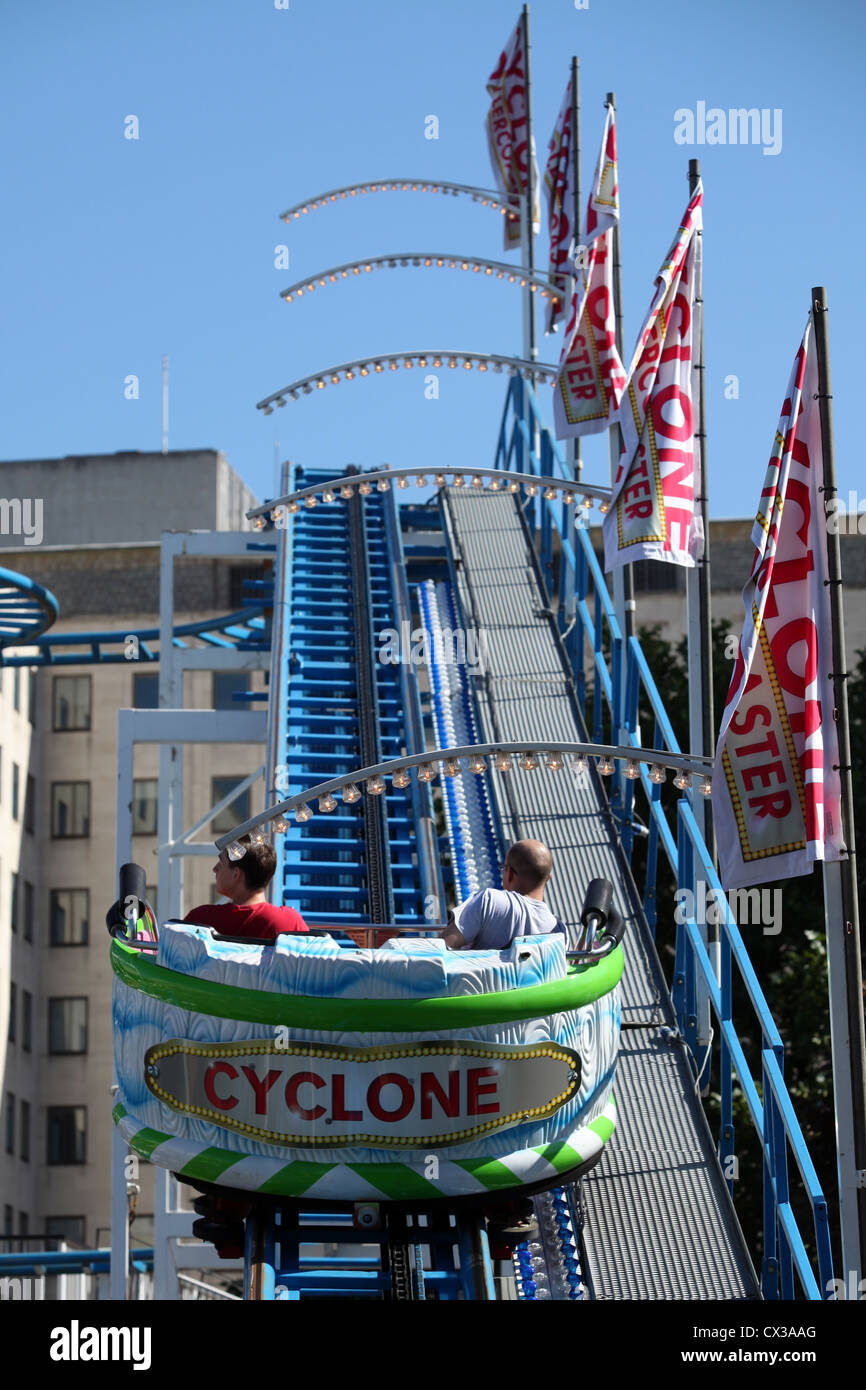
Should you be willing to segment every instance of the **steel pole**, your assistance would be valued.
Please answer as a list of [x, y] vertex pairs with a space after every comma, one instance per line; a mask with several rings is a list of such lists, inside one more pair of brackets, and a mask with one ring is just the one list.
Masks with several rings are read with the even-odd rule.
[[[866, 1137], [866, 1040], [864, 1036], [863, 993], [849, 720], [848, 711], [839, 529], [827, 527], [828, 582], [831, 617], [833, 716], [838, 736], [842, 831], [848, 852], [846, 859], [824, 863], [825, 927], [827, 940], [834, 1089], [836, 1114], [840, 1208], [844, 1278], [856, 1289], [866, 1265]], [[821, 424], [824, 506], [837, 497], [826, 288], [812, 288], [812, 318], [818, 370], [818, 401]]]

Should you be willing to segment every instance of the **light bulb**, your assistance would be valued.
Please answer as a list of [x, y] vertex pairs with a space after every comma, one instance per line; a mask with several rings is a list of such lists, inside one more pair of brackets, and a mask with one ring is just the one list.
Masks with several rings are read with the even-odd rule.
[[303, 803], [295, 809], [295, 821], [302, 823], [308, 821], [313, 817], [314, 812], [308, 803]]
[[418, 780], [422, 782], [431, 782], [436, 777], [436, 769], [432, 764], [426, 763], [418, 766], [417, 772]]
[[539, 761], [537, 756], [534, 752], [528, 751], [520, 755], [519, 764], [520, 768], [525, 771], [534, 771], [539, 765]]
[[556, 500], [557, 494], [556, 488], [549, 487], [545, 489], [543, 496], [545, 500], [550, 501]]
[[309, 495], [305, 500], [305, 505], [308, 509], [312, 509], [316, 507], [317, 503], [317, 498], [313, 495]]
[[368, 482], [365, 481], [359, 484], [359, 490], [362, 495], [369, 495], [372, 491], [372, 485]]
[[243, 858], [247, 851], [246, 847], [238, 842], [234, 842], [227, 847], [227, 855], [229, 859], [235, 862]]
[[446, 479], [445, 475], [441, 473], [437, 473], [435, 476], [435, 482], [437, 486], [444, 486], [446, 483]]
[[408, 786], [410, 781], [410, 777], [408, 769], [403, 768], [395, 771], [392, 776], [392, 785], [397, 788], [404, 788]]
[[586, 510], [590, 510], [592, 506], [592, 499], [588, 496], [584, 496], [581, 500], [581, 506]]
[[288, 505], [288, 509], [291, 514], [297, 514], [300, 510], [300, 503], [296, 500], [292, 500]]
[[275, 833], [280, 834], [285, 833], [288, 827], [288, 823], [281, 815], [274, 823], [274, 829]]
[[453, 486], [457, 487], [461, 487], [465, 485], [465, 480], [462, 474], [454, 474], [453, 479]]
[[570, 505], [574, 503], [575, 499], [575, 494], [570, 491], [566, 491], [563, 496], [563, 500], [566, 505]]
[[376, 775], [366, 780], [366, 789], [369, 795], [381, 795], [385, 789], [385, 783], [383, 777]]
[[358, 801], [361, 797], [361, 793], [358, 787], [354, 784], [348, 784], [342, 788], [342, 799], [345, 804], [352, 804]]
[[545, 766], [549, 769], [555, 771], [561, 770], [565, 764], [561, 753], [557, 751], [550, 751], [546, 754], [545, 761]]
[[350, 499], [353, 494], [353, 487], [350, 485], [343, 485], [340, 489], [340, 496], [344, 499]]
[[712, 794], [712, 779], [709, 777], [704, 777], [701, 781], [699, 789], [701, 794], [705, 797], [709, 798]]
[[628, 760], [623, 774], [630, 780], [635, 780], [639, 778], [640, 774], [640, 767], [638, 762], [634, 760]]
[[602, 514], [606, 514], [609, 510], [609, 505], [610, 505], [608, 501], [603, 501], [600, 505], [599, 509]]
[[486, 769], [486, 763], [485, 758], [479, 755], [472, 755], [469, 760], [468, 765], [470, 772], [479, 775], [484, 773]]
[[318, 805], [320, 812], [329, 813], [335, 810], [338, 804], [336, 798], [329, 792], [318, 798]]
[[389, 479], [383, 478], [377, 481], [377, 487], [378, 491], [384, 493], [390, 491], [390, 484]]
[[482, 488], [484, 484], [483, 477], [477, 474], [472, 477], [471, 481], [471, 485], [476, 488]]
[[571, 768], [574, 774], [580, 778], [584, 777], [588, 768], [588, 762], [587, 757], [583, 754], [577, 754], [572, 756], [571, 763]]
[[502, 483], [500, 479], [494, 477], [494, 478], [489, 479], [488, 486], [488, 491], [495, 492], [501, 489]]
[[605, 755], [599, 759], [598, 766], [599, 773], [604, 776], [611, 776], [615, 769], [614, 761]]
[[510, 754], [502, 752], [497, 752], [494, 757], [494, 765], [496, 769], [501, 772], [505, 772], [511, 770], [512, 766], [512, 758]]
[[418, 488], [425, 487], [429, 484], [425, 475], [421, 474], [422, 475], [416, 475], [415, 482]]
[[520, 487], [520, 483], [516, 481], [510, 481], [508, 484], [508, 491], [511, 493], [515, 493], [519, 492]]
[[397, 485], [401, 489], [407, 489], [410, 485], [410, 480], [407, 476], [403, 476], [398, 479]]
[[327, 487], [323, 492], [323, 501], [326, 503], [332, 503], [335, 499], [335, 494], [333, 490]]
[[666, 778], [666, 768], [662, 765], [658, 764], [654, 764], [650, 766], [649, 774], [649, 778], [652, 783], [657, 784], [661, 784], [665, 782]]
[[691, 786], [691, 776], [686, 770], [679, 770], [674, 777], [673, 784], [678, 790], [685, 790]]
[[461, 775], [461, 770], [458, 759], [448, 758], [443, 762], [443, 775], [453, 778]]
[[534, 484], [526, 485], [526, 494], [528, 498], [533, 498], [537, 495], [538, 491], [538, 487]]

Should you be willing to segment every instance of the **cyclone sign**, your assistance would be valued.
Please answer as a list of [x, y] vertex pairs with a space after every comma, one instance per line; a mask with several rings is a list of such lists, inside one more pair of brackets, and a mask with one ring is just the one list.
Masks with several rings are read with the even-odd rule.
[[324, 1146], [411, 1147], [453, 1144], [547, 1117], [577, 1095], [582, 1070], [578, 1054], [553, 1042], [513, 1046], [457, 1040], [386, 1044], [360, 1049], [310, 1043], [300, 1040], [280, 1048], [271, 1040], [206, 1043], [173, 1039], [149, 1049], [145, 1055], [145, 1081], [151, 1092], [174, 1111], [224, 1127], [263, 1143], [285, 1146]]

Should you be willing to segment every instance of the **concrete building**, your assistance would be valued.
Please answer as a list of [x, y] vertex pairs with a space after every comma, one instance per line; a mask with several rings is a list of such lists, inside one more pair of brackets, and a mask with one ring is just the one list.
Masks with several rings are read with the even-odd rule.
[[[118, 709], [156, 705], [159, 664], [119, 656], [111, 663], [0, 669], [0, 1075], [2, 1079], [3, 1143], [0, 1147], [0, 1234], [63, 1235], [85, 1247], [109, 1241], [112, 1059], [111, 977], [103, 915], [116, 896], [115, 855]], [[160, 533], [164, 530], [252, 530], [243, 513], [257, 501], [218, 451], [195, 450], [0, 463], [2, 499], [23, 502], [17, 533], [15, 508], [0, 509], [0, 565], [28, 576], [51, 590], [61, 607], [53, 632], [132, 632], [159, 624]], [[247, 560], [181, 559], [175, 565], [175, 623], [225, 615], [241, 608], [243, 580], [261, 575], [266, 556]], [[218, 749], [192, 745], [184, 751], [184, 823], [190, 825], [263, 759], [261, 750], [245, 745], [220, 745]], [[146, 868], [150, 895], [159, 898], [156, 876], [158, 747], [136, 749], [133, 858]], [[262, 656], [250, 652], [246, 673], [187, 672], [184, 693], [186, 708], [244, 708], [231, 700], [232, 689], [263, 690]], [[211, 857], [185, 860], [184, 908], [214, 900]], [[206, 839], [262, 808], [260, 785], [199, 838]], [[135, 1244], [148, 1244], [152, 1207], [145, 1175], [133, 1232]], [[42, 536], [34, 537], [40, 503]]]

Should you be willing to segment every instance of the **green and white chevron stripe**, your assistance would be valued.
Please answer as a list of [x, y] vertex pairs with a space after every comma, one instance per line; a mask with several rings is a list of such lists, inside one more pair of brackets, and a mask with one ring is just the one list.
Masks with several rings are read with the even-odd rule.
[[121, 1136], [139, 1156], [191, 1179], [272, 1195], [350, 1201], [417, 1200], [468, 1196], [552, 1180], [552, 1186], [558, 1177], [597, 1156], [612, 1133], [615, 1125], [615, 1103], [612, 1095], [600, 1115], [564, 1140], [494, 1158], [485, 1155], [453, 1161], [437, 1154], [438, 1174], [435, 1181], [423, 1175], [429, 1159], [423, 1156], [414, 1161], [371, 1163], [318, 1162], [245, 1155], [175, 1137], [141, 1124], [119, 1104], [112, 1113]]

